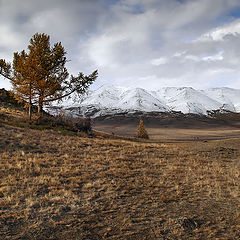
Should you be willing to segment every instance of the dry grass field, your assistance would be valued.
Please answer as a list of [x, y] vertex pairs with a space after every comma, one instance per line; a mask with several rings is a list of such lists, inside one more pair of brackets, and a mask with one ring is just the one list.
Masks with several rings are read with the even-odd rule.
[[120, 139], [104, 139], [100, 137], [91, 138], [85, 137], [62, 135], [58, 132], [51, 130], [41, 131], [15, 127], [0, 123], [0, 239], [110, 239], [240, 239], [240, 138], [205, 141], [193, 141], [173, 143], [165, 143], [137, 142]]
[[[240, 130], [239, 126], [232, 126], [229, 124], [225, 124], [214, 126], [214, 127], [207, 123], [206, 126], [193, 126], [189, 125], [188, 127], [176, 126], [175, 125], [171, 126], [163, 126], [162, 127], [160, 123], [158, 127], [150, 124], [146, 124], [147, 130], [151, 140], [160, 142], [173, 141], [184, 141], [207, 140], [212, 140], [225, 139], [237, 137], [240, 137]], [[137, 123], [125, 124], [118, 123], [116, 124], [112, 123], [108, 124], [105, 124], [104, 121], [94, 123], [94, 129], [108, 133], [113, 133], [117, 135], [132, 137], [136, 136], [136, 129]]]
[[93, 125], [94, 129], [112, 134], [131, 137], [136, 136], [136, 129], [139, 123], [139, 120], [142, 119], [147, 130], [150, 138], [153, 141], [161, 142], [178, 141], [214, 140], [240, 137], [240, 113], [223, 113], [213, 112], [207, 116], [192, 114], [172, 113], [140, 113], [125, 115], [100, 117], [93, 120]]

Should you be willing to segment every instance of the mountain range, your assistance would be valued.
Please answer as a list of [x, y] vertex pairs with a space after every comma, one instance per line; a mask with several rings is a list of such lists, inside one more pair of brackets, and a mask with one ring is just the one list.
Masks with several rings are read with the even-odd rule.
[[68, 114], [72, 114], [75, 116], [89, 116], [95, 118], [95, 117], [125, 113], [144, 112], [148, 113], [153, 112], [172, 112], [178, 111], [185, 114], [190, 113], [203, 115], [207, 115], [208, 111], [219, 110], [223, 111], [240, 112], [240, 90], [225, 87], [219, 88], [212, 88], [204, 90], [197, 90], [191, 87], [165, 87], [154, 90], [148, 90], [141, 88], [128, 88], [112, 86], [103, 86], [95, 90], [91, 90], [86, 93], [77, 101], [70, 100], [64, 101], [61, 105], [49, 107], [48, 111], [52, 112], [61, 110], [64, 111]]

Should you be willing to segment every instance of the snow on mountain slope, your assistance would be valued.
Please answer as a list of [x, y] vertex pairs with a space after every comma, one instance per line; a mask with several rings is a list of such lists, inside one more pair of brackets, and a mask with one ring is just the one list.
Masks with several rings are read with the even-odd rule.
[[167, 106], [169, 106], [172, 110], [176, 111], [180, 111], [184, 113], [206, 114], [207, 110], [214, 110], [219, 109], [222, 105], [222, 104], [210, 98], [199, 91], [196, 90], [190, 87], [183, 87], [179, 88], [173, 87], [166, 87], [168, 88], [163, 88], [156, 91], [156, 95], [165, 100]]
[[202, 91], [204, 94], [219, 102], [223, 105], [223, 108], [234, 112], [239, 112], [240, 110], [240, 90], [236, 89], [228, 88], [224, 87], [222, 88], [212, 88]]
[[133, 88], [135, 89], [130, 89], [122, 93], [120, 97], [120, 101], [117, 104], [118, 108], [136, 110], [148, 112], [156, 111], [161, 112], [169, 111], [170, 109], [160, 100], [156, 98], [149, 93], [145, 90], [140, 88]]
[[150, 91], [140, 88], [127, 88], [111, 86], [103, 86], [94, 91], [89, 91], [83, 95], [79, 102], [68, 101], [61, 105], [71, 114], [95, 117], [103, 115], [108, 115], [120, 113], [128, 113], [136, 111], [149, 112], [161, 112], [180, 111], [184, 113], [206, 114], [208, 110], [215, 110], [222, 109], [236, 112], [240, 112], [240, 90], [228, 88], [213, 88], [205, 90], [196, 90], [190, 87], [167, 87], [161, 88], [155, 91]]
[[99, 107], [100, 108], [117, 108], [117, 103], [119, 102], [121, 94], [126, 90], [125, 88], [110, 86], [103, 86], [98, 89], [94, 91], [90, 92], [84, 96], [83, 97], [81, 104], [81, 105], [85, 106], [86, 105], [94, 105]]
[[145, 90], [140, 88], [126, 89], [128, 88], [116, 87], [104, 86], [92, 92], [84, 97], [81, 103], [82, 106], [91, 105], [95, 106], [99, 108], [103, 108], [131, 110], [136, 110], [149, 112], [154, 111], [168, 111], [169, 109], [164, 103], [154, 97], [149, 93]]

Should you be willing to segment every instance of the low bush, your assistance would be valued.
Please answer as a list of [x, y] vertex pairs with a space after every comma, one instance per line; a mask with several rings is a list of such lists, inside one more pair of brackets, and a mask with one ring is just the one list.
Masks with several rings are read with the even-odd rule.
[[49, 128], [59, 128], [59, 127], [64, 130], [74, 132], [83, 132], [89, 134], [92, 132], [91, 121], [91, 119], [89, 118], [79, 118], [81, 117], [75, 118], [71, 116], [66, 116], [60, 115], [56, 117], [50, 116], [43, 116], [38, 119], [37, 120], [36, 125], [41, 126], [45, 126]]
[[138, 138], [149, 139], [148, 133], [147, 132], [143, 123], [143, 120], [140, 120], [139, 124], [137, 128], [137, 130], [136, 137]]

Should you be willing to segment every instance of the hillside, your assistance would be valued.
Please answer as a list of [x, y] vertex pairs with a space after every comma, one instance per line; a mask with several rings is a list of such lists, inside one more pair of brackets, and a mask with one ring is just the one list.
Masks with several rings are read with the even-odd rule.
[[137, 239], [240, 239], [240, 185], [239, 181], [240, 173], [239, 159], [240, 155], [240, 139], [205, 142], [168, 143], [164, 144], [152, 143], [138, 143], [121, 140], [90, 138], [81, 138], [77, 136], [65, 136], [53, 131], [28, 130], [2, 125], [0, 129], [0, 206], [0, 239]]
[[30, 121], [28, 117], [28, 112], [25, 106], [27, 104], [17, 102], [12, 94], [4, 89], [0, 89], [0, 123], [24, 128], [37, 129], [51, 129], [55, 131], [61, 132], [63, 134], [88, 135], [92, 135], [91, 123], [90, 119], [80, 118], [73, 118], [70, 116], [53, 116], [44, 111], [40, 117], [37, 113], [37, 108], [34, 104], [32, 107], [33, 115]]

